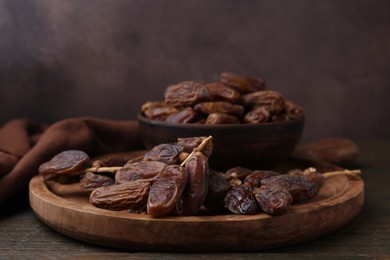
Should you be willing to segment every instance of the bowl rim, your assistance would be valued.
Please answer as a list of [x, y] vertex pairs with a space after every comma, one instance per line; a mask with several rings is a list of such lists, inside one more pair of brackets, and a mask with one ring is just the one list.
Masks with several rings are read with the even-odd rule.
[[275, 127], [282, 126], [299, 123], [305, 123], [305, 114], [299, 117], [292, 120], [275, 122], [268, 122], [260, 124], [241, 124], [243, 123], [237, 124], [238, 123], [232, 124], [217, 124], [213, 125], [197, 124], [188, 123], [190, 124], [180, 123], [173, 123], [157, 120], [150, 119], [146, 117], [140, 112], [137, 115], [138, 121], [149, 124], [157, 126], [172, 127], [179, 128], [206, 129], [210, 128], [219, 129], [228, 129], [243, 128], [243, 127], [247, 128], [270, 127]]

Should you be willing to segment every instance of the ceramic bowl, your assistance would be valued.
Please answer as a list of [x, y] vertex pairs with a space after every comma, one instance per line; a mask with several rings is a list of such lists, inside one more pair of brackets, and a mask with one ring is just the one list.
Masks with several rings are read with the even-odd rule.
[[148, 150], [159, 144], [174, 142], [180, 137], [213, 136], [213, 152], [209, 160], [210, 166], [217, 170], [225, 170], [229, 168], [238, 166], [256, 169], [268, 169], [274, 166], [282, 160], [290, 156], [299, 142], [303, 131], [305, 118], [301, 117], [297, 119], [288, 121], [259, 124], [222, 124], [218, 125], [188, 124], [169, 123], [162, 121], [152, 120], [147, 118], [141, 114], [137, 115], [143, 143]]

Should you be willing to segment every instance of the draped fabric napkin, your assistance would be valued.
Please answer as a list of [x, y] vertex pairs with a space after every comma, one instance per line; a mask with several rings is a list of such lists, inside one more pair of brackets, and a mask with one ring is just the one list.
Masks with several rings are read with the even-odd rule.
[[86, 117], [65, 119], [50, 126], [27, 119], [16, 119], [9, 122], [0, 128], [0, 206], [6, 202], [8, 202], [19, 194], [28, 190], [28, 185], [31, 178], [36, 175], [39, 165], [49, 160], [57, 154], [65, 150], [75, 149], [85, 151], [89, 156], [94, 156], [109, 153], [140, 149], [143, 148], [136, 121], [120, 121]]

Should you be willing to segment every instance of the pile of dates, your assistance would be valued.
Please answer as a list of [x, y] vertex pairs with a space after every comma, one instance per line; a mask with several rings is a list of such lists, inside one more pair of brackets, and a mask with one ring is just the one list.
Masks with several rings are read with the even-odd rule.
[[54, 181], [63, 183], [67, 180], [76, 178], [82, 188], [89, 193], [89, 201], [94, 206], [110, 210], [127, 210], [140, 213], [145, 211], [153, 217], [161, 217], [167, 215], [179, 215], [184, 216], [202, 214], [225, 214], [230, 212], [240, 214], [255, 214], [261, 212], [277, 215], [283, 214], [292, 203], [307, 201], [316, 196], [324, 181], [324, 177], [312, 167], [305, 170], [293, 170], [286, 174], [269, 171], [252, 170], [241, 167], [232, 168], [223, 173], [209, 168], [208, 159], [212, 152], [213, 145], [210, 137], [190, 137], [180, 138], [174, 143], [157, 145], [142, 156], [129, 160], [119, 157], [109, 157], [103, 160], [92, 161], [84, 152], [76, 150], [65, 151], [55, 156], [51, 160], [40, 165], [39, 172], [45, 181]]
[[280, 93], [266, 88], [265, 82], [262, 78], [240, 76], [229, 72], [220, 73], [220, 82], [207, 83], [192, 81], [185, 81], [167, 87], [164, 101], [150, 101], [143, 104], [141, 111], [144, 116], [150, 119], [174, 123], [222, 124], [228, 124], [245, 123], [256, 124], [270, 122], [275, 122], [292, 120], [303, 116], [303, 109], [296, 104], [284, 98]]

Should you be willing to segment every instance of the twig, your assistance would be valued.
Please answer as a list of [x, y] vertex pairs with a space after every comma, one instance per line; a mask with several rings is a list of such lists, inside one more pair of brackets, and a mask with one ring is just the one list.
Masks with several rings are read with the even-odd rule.
[[124, 167], [90, 167], [92, 168], [88, 168], [83, 171], [87, 172], [91, 172], [95, 173], [106, 172], [114, 173], [123, 168]]
[[208, 142], [212, 140], [213, 138], [212, 136], [208, 136], [207, 138], [203, 140], [199, 146], [193, 149], [193, 150], [187, 157], [187, 158], [179, 165], [183, 167], [190, 158], [197, 152], [201, 152], [203, 149], [208, 143]]
[[339, 171], [335, 171], [323, 173], [323, 177], [326, 178], [328, 178], [332, 176], [341, 175], [346, 175], [355, 176], [361, 174], [361, 170], [343, 170]]

